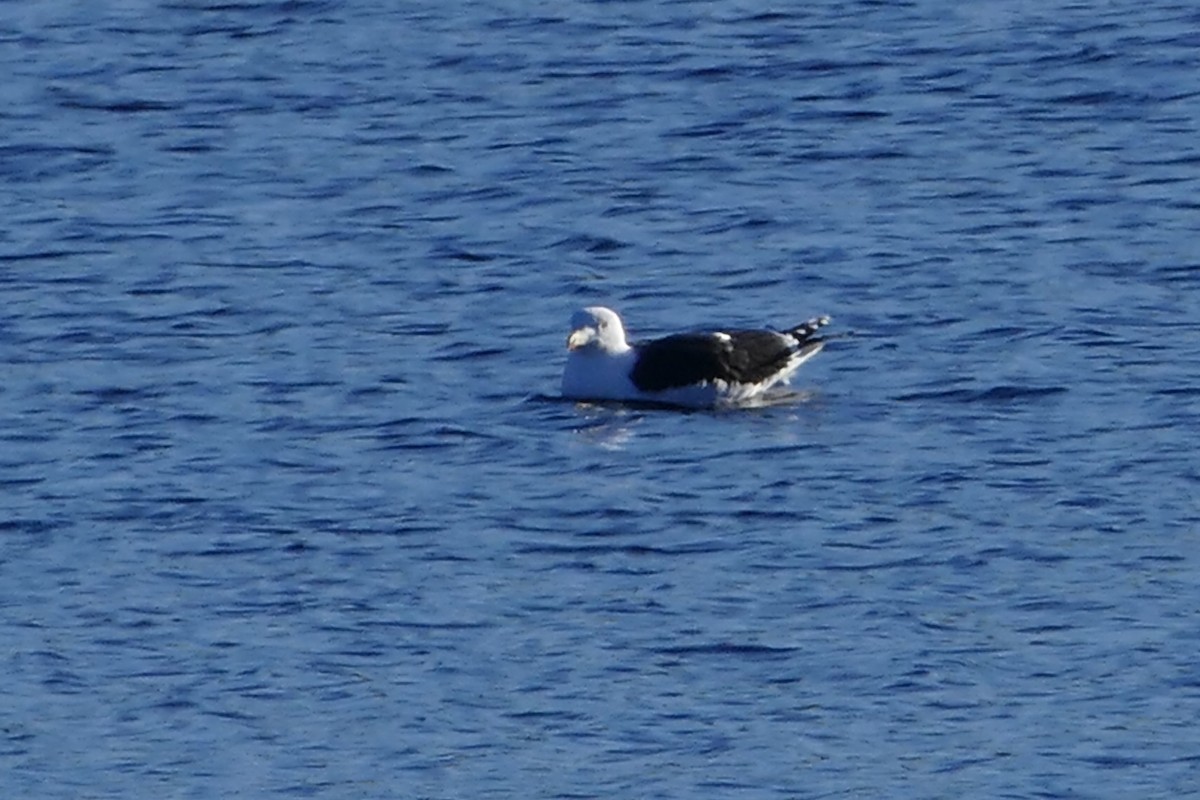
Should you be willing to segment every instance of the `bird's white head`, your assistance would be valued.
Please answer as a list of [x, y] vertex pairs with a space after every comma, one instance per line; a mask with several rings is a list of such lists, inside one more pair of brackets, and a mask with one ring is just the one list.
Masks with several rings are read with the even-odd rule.
[[623, 326], [618, 315], [607, 307], [593, 306], [577, 310], [571, 318], [571, 331], [567, 341], [567, 348], [572, 351], [595, 351], [607, 354], [618, 354], [630, 350]]

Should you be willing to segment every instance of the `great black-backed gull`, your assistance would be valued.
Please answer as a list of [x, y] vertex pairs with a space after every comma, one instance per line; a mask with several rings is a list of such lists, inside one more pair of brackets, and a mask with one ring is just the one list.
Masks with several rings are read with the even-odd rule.
[[783, 331], [763, 330], [735, 330], [675, 334], [640, 344], [629, 344], [620, 317], [608, 307], [594, 306], [579, 310], [573, 315], [567, 345], [569, 352], [562, 380], [562, 393], [565, 398], [579, 400], [636, 401], [695, 407], [733, 405], [753, 400], [777, 384], [787, 383], [796, 370], [823, 348], [826, 340], [815, 334], [831, 320], [828, 316], [816, 317]]

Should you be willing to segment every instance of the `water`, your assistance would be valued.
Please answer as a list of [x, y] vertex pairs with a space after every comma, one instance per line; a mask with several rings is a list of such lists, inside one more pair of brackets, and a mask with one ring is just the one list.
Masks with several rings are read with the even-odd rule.
[[[7, 797], [914, 797], [1176, 798], [1200, 787], [1200, 617], [1195, 587], [1200, 547], [1200, 262], [1200, 15], [1187, 3], [814, 3], [794, 12], [747, 3], [187, 3], [6, 3], [0, 11], [0, 299], [0, 600], [5, 680], [0, 688], [0, 782]], [[825, 312], [851, 332], [801, 371], [794, 402], [727, 414], [575, 406], [554, 400], [569, 312], [591, 301], [617, 306], [636, 336], [710, 324], [780, 325]]]

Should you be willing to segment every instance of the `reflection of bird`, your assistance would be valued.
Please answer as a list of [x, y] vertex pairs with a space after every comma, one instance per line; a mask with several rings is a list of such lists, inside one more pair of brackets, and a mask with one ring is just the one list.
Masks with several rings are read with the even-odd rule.
[[818, 316], [785, 331], [745, 330], [681, 333], [639, 344], [629, 344], [620, 317], [609, 308], [594, 306], [575, 312], [567, 342], [569, 353], [562, 380], [562, 395], [569, 399], [655, 402], [692, 407], [704, 407], [732, 404], [754, 399], [776, 384], [787, 383], [798, 367], [822, 349], [826, 340], [815, 333], [831, 319]]

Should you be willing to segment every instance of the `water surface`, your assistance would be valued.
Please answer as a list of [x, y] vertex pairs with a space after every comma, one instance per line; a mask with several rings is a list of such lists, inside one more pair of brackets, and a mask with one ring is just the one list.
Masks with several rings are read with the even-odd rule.
[[[1200, 786], [1197, 557], [1200, 551], [1199, 372], [1200, 17], [1188, 4], [819, 3], [791, 12], [741, 3], [366, 3], [8, 4], [0, 14], [0, 299], [0, 613], [6, 681], [0, 691], [0, 782], [12, 797], [914, 797], [1178, 798]], [[790, 401], [738, 412], [699, 413], [578, 405], [555, 400], [570, 311], [596, 301], [619, 308], [634, 336], [712, 325], [786, 325], [823, 312], [850, 332], [801, 370]]]

